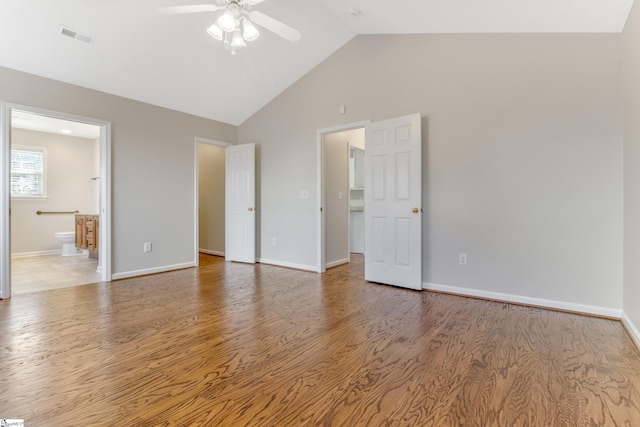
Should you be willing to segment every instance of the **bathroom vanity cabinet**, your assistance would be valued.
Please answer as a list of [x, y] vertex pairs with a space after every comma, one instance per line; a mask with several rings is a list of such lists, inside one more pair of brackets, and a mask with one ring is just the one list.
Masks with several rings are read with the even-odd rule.
[[98, 259], [99, 243], [99, 215], [89, 215], [77, 214], [75, 217], [75, 223], [76, 247], [88, 250], [90, 258]]

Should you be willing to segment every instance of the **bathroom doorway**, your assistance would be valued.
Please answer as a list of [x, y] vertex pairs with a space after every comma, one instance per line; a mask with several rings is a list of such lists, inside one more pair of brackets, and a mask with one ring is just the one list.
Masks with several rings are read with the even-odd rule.
[[226, 147], [233, 145], [225, 142], [201, 138], [196, 138], [195, 144], [196, 160], [195, 198], [196, 206], [194, 210], [196, 214], [195, 226], [195, 261], [197, 266], [200, 253], [209, 255], [225, 257], [225, 185]]
[[[110, 183], [110, 124], [103, 121], [18, 105], [2, 104], [2, 161], [8, 172], [3, 177], [1, 189], [3, 204], [8, 204], [10, 215], [2, 220], [3, 244], [0, 261], [6, 268], [0, 278], [1, 299], [19, 294], [110, 280], [111, 274], [109, 202]], [[91, 215], [95, 223], [95, 235], [90, 235], [96, 245], [91, 252], [75, 249], [76, 214]]]

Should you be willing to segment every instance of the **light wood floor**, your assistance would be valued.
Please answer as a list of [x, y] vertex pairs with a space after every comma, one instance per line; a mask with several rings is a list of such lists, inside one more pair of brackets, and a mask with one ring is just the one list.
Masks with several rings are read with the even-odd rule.
[[361, 258], [352, 264], [337, 267], [322, 275], [267, 266], [227, 263], [215, 257], [202, 256], [200, 268], [105, 283], [20, 295], [0, 303], [0, 418], [24, 418], [26, 426], [517, 426], [640, 426], [640, 356], [619, 322], [564, 313], [427, 292], [412, 291], [363, 282]]
[[102, 275], [96, 272], [98, 261], [87, 256], [89, 255], [66, 257], [57, 254], [52, 255], [16, 258], [11, 258], [11, 274], [12, 296], [46, 290], [56, 289], [98, 282]]

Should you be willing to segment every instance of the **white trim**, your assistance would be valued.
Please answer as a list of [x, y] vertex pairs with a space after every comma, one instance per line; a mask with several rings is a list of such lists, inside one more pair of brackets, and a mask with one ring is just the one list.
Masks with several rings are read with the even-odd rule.
[[17, 201], [46, 201], [50, 199], [50, 197], [48, 196], [11, 196], [11, 200], [12, 202]]
[[318, 129], [316, 133], [317, 137], [317, 197], [317, 264], [313, 271], [320, 273], [324, 273], [327, 267], [326, 262], [326, 235], [325, 231], [326, 225], [326, 216], [323, 208], [325, 204], [325, 195], [324, 162], [323, 147], [325, 135], [352, 130], [364, 127], [372, 121], [370, 120], [355, 122]]
[[195, 267], [195, 265], [192, 261], [187, 263], [184, 263], [171, 265], [138, 270], [113, 274], [112, 279], [115, 280], [135, 277], [153, 274], [166, 272], [188, 268]]
[[546, 308], [557, 309], [574, 312], [620, 319], [622, 315], [622, 310], [604, 307], [580, 304], [561, 301], [552, 300], [502, 293], [444, 285], [423, 282], [423, 289], [443, 292], [465, 296], [477, 297], [490, 300], [535, 306]]
[[346, 264], [347, 264], [351, 261], [350, 260], [349, 258], [344, 258], [346, 259], [343, 259], [332, 262], [326, 264], [326, 268], [330, 268], [341, 265]]
[[61, 254], [63, 250], [60, 249], [56, 250], [51, 250], [41, 251], [31, 252], [15, 253], [11, 254], [11, 259], [18, 258], [34, 257], [52, 255]]
[[316, 266], [299, 264], [272, 260], [262, 258], [258, 258], [257, 262], [264, 264], [282, 267], [290, 268], [307, 271], [314, 272], [318, 272]]
[[[198, 253], [203, 251], [199, 249], [199, 179], [198, 156], [198, 147], [200, 143], [218, 146], [225, 148], [235, 144], [196, 136], [194, 140], [194, 261], [196, 268], [199, 264], [199, 260]], [[226, 155], [225, 157], [225, 163], [226, 161]]]
[[9, 213], [10, 201], [10, 169], [9, 165], [10, 157], [10, 144], [11, 110], [18, 110], [53, 118], [89, 124], [100, 127], [100, 249], [100, 259], [101, 281], [111, 281], [111, 261], [112, 256], [111, 245], [111, 145], [111, 123], [108, 121], [34, 107], [6, 102], [0, 102], [0, 164], [5, 172], [0, 178], [0, 242], [0, 294], [0, 298], [10, 298], [10, 217], [2, 213]]
[[635, 325], [627, 315], [626, 312], [622, 311], [621, 321], [623, 325], [627, 331], [638, 348], [640, 348], [640, 332]]
[[108, 281], [112, 280], [112, 258], [113, 254], [112, 249], [112, 208], [111, 204], [112, 198], [111, 190], [112, 172], [111, 142], [112, 144], [111, 127], [111, 122], [104, 122], [100, 127], [100, 186], [100, 196], [99, 231], [100, 235], [99, 250], [99, 260], [97, 272], [101, 274], [101, 281]]
[[225, 252], [223, 251], [216, 251], [204, 249], [199, 249], [199, 252], [202, 253], [210, 255], [225, 257]]
[[0, 174], [0, 299], [5, 299], [11, 297], [10, 282], [11, 277], [10, 246], [10, 165], [10, 119], [11, 109], [9, 105], [4, 102], [0, 102], [0, 170], [3, 170]]

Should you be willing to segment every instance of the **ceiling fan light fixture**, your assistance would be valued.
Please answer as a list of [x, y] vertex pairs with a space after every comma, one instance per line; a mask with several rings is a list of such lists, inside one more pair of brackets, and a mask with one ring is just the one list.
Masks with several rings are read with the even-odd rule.
[[233, 32], [236, 28], [236, 21], [235, 17], [231, 11], [227, 10], [218, 18], [217, 23], [222, 30], [226, 32]]
[[216, 24], [218, 23], [215, 23], [212, 25], [206, 30], [208, 34], [212, 37], [217, 40], [222, 41], [224, 36], [222, 29]]
[[258, 11], [252, 10], [253, 6], [260, 4], [266, 0], [209, 0], [211, 4], [198, 4], [159, 8], [156, 12], [168, 15], [207, 12], [216, 12], [215, 21], [206, 30], [211, 37], [222, 42], [225, 49], [235, 56], [237, 48], [244, 47], [249, 43], [259, 38], [260, 30], [264, 29], [292, 42], [300, 41], [301, 35], [299, 31], [273, 18]]
[[247, 41], [252, 41], [256, 40], [259, 36], [259, 32], [255, 26], [248, 19], [244, 18], [242, 23], [243, 25], [243, 38]]
[[238, 47], [242, 47], [246, 46], [245, 40], [239, 30], [237, 30], [233, 32], [233, 33], [230, 45], [233, 48]]

